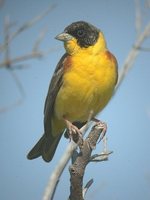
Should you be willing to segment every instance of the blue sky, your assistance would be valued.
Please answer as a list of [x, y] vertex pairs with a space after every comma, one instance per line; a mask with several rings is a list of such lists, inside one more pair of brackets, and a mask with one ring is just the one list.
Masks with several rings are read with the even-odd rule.
[[[19, 35], [12, 43], [10, 49], [11, 57], [18, 56], [30, 51], [35, 40], [42, 29], [47, 27], [48, 31], [41, 45], [41, 50], [45, 50], [59, 46], [59, 49], [51, 53], [42, 59], [24, 62], [26, 69], [14, 70], [21, 82], [25, 92], [25, 97], [22, 104], [8, 111], [0, 114], [0, 156], [1, 160], [0, 173], [0, 199], [6, 200], [11, 198], [17, 200], [40, 200], [50, 175], [62, 154], [68, 143], [66, 139], [62, 138], [54, 158], [49, 164], [45, 163], [41, 158], [31, 161], [26, 159], [26, 154], [40, 137], [43, 131], [43, 109], [50, 79], [57, 63], [64, 52], [63, 44], [53, 38], [58, 34], [63, 31], [64, 27], [75, 21], [80, 20], [88, 21], [101, 29], [105, 35], [109, 50], [113, 52], [117, 59], [120, 67], [121, 67], [136, 38], [135, 23], [135, 8], [134, 1], [130, 0], [96, 0], [92, 1], [88, 0], [77, 1], [67, 0], [46, 0], [42, 1], [28, 0], [6, 0], [2, 8], [0, 8], [0, 45], [3, 40], [3, 21], [5, 16], [9, 15], [11, 21], [16, 22], [16, 26], [12, 27], [12, 31], [24, 22], [32, 18], [40, 13], [52, 4], [56, 4], [56, 8], [52, 10], [50, 14], [32, 28]], [[87, 200], [91, 199], [96, 200], [103, 199], [120, 200], [132, 199], [141, 200], [150, 200], [150, 158], [149, 154], [150, 148], [150, 94], [149, 90], [150, 80], [150, 67], [149, 52], [142, 51], [136, 60], [133, 67], [129, 73], [113, 99], [100, 115], [99, 118], [108, 123], [108, 131], [107, 133], [109, 149], [114, 151], [108, 162], [93, 164], [88, 165], [84, 179], [84, 183], [93, 178], [94, 182], [87, 194]], [[11, 75], [7, 69], [3, 68], [0, 71], [0, 108], [9, 105], [20, 98], [20, 94]], [[54, 199], [67, 199], [69, 192], [69, 173], [67, 167], [62, 176]], [[143, 27], [150, 19], [149, 10], [145, 8], [146, 1], [141, 1], [143, 13]], [[99, 143], [95, 152], [99, 152], [103, 147]], [[144, 44], [147, 48], [150, 44], [150, 40], [146, 40]], [[0, 63], [4, 56], [0, 55]]]

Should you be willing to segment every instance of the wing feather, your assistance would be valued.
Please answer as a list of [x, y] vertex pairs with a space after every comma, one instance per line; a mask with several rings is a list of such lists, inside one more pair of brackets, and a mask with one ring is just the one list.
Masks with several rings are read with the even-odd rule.
[[44, 131], [46, 136], [49, 137], [49, 135], [51, 131], [51, 120], [54, 110], [54, 106], [56, 97], [60, 88], [62, 84], [62, 80], [64, 69], [64, 65], [63, 65], [65, 60], [67, 56], [67, 52], [66, 54], [64, 54], [57, 65], [52, 78], [49, 87], [48, 92], [45, 103], [44, 110]]

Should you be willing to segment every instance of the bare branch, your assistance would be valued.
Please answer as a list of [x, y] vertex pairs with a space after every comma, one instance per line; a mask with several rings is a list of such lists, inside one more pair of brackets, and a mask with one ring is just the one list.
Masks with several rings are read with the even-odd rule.
[[141, 32], [141, 33], [137, 38], [135, 43], [131, 50], [130, 50], [128, 55], [127, 58], [126, 58], [122, 68], [121, 69], [119, 75], [118, 83], [116, 87], [115, 92], [117, 91], [120, 86], [122, 82], [126, 76], [129, 70], [131, 69], [136, 58], [140, 52], [139, 49], [142, 45], [142, 44], [146, 38], [150, 36], [150, 22], [145, 28], [143, 32]]
[[39, 15], [38, 15], [32, 19], [26, 22], [15, 32], [11, 35], [10, 41], [19, 34], [27, 29], [28, 29], [38, 22], [42, 19], [53, 10], [56, 6], [54, 3], [53, 5], [51, 5], [44, 11]]
[[33, 52], [37, 52], [41, 43], [43, 40], [48, 30], [47, 26], [46, 28], [43, 29], [40, 33], [33, 47], [33, 51], [32, 49]]
[[18, 88], [22, 98], [23, 100], [25, 96], [25, 92], [23, 87], [19, 79], [15, 73], [14, 71], [10, 70], [9, 71], [11, 75], [15, 81], [17, 88]]
[[103, 132], [103, 127], [100, 125], [96, 124], [96, 125], [92, 127], [92, 129], [87, 138], [83, 141], [83, 145], [75, 161], [70, 168], [70, 173], [71, 177], [70, 180], [71, 184], [70, 189], [70, 193], [69, 200], [82, 200], [84, 199], [83, 194], [83, 188], [82, 190], [83, 182], [83, 178], [87, 164], [89, 163], [91, 158], [91, 154], [93, 150], [93, 147], [96, 147], [96, 144], [98, 140]]
[[8, 111], [17, 106], [22, 104], [25, 96], [25, 92], [23, 87], [19, 79], [15, 73], [14, 71], [10, 70], [9, 71], [11, 75], [14, 80], [17, 87], [21, 96], [20, 97], [19, 99], [18, 99], [14, 102], [9, 105], [5, 106], [1, 108], [0, 109], [0, 113], [2, 113]]
[[88, 190], [93, 183], [95, 181], [92, 179], [91, 178], [85, 186], [82, 192], [83, 198], [84, 198]]
[[[54, 195], [54, 193], [56, 189], [56, 187], [59, 181], [59, 179], [61, 175], [62, 174], [65, 167], [69, 161], [72, 155], [74, 150], [76, 149], [78, 145], [73, 142], [70, 142], [63, 155], [60, 159], [53, 172], [51, 175], [47, 185], [45, 189], [44, 194], [42, 200], [52, 200], [52, 199]], [[91, 124], [91, 121], [87, 126], [87, 124], [80, 129], [80, 131], [82, 132], [83, 136]]]
[[95, 154], [92, 156], [91, 157], [90, 162], [97, 162], [108, 161], [109, 155], [113, 153], [113, 151], [103, 151], [99, 154]]
[[42, 19], [57, 6], [54, 4], [52, 5], [51, 5], [44, 11], [39, 15], [38, 15], [32, 19], [26, 22], [13, 33], [11, 34], [8, 41], [6, 42], [8, 43], [4, 42], [4, 44], [0, 46], [0, 52], [4, 51], [7, 47], [7, 44], [11, 42], [17, 35], [21, 33], [27, 29], [28, 29], [38, 22]]
[[47, 28], [43, 29], [39, 35], [33, 46], [33, 48], [31, 52], [21, 56], [17, 56], [16, 58], [12, 58], [11, 60], [10, 55], [9, 44], [8, 40], [9, 36], [8, 34], [9, 32], [8, 27], [10, 26], [7, 25], [6, 29], [5, 27], [5, 42], [7, 45], [6, 51], [5, 51], [6, 53], [4, 61], [3, 60], [0, 64], [0, 68], [5, 67], [9, 68], [10, 66], [12, 69], [12, 65], [32, 59], [41, 58], [49, 54], [50, 53], [55, 51], [59, 49], [59, 46], [50, 48], [47, 50], [43, 51], [39, 49], [39, 47], [41, 43], [44, 38], [47, 31]]
[[150, 52], [150, 47], [141, 47], [143, 46], [140, 47], [132, 46], [138, 50], [146, 52]]
[[113, 151], [109, 151], [107, 145], [107, 138], [106, 135], [103, 139], [103, 151], [99, 154], [95, 154], [91, 156], [90, 162], [97, 162], [108, 161], [109, 155], [113, 153]]
[[11, 23], [8, 16], [5, 18], [4, 25], [4, 45], [3, 43], [0, 47], [0, 51], [4, 53], [4, 59], [0, 64], [0, 68], [4, 67], [7, 68], [12, 76], [19, 91], [21, 96], [21, 99], [18, 100], [10, 105], [7, 106], [3, 108], [0, 108], [0, 112], [4, 112], [9, 110], [11, 108], [18, 105], [23, 102], [24, 96], [25, 98], [25, 93], [23, 88], [21, 82], [15, 73], [15, 72], [12, 71], [12, 69], [21, 69], [26, 66], [21, 65], [17, 66], [14, 65], [28, 60], [37, 58], [41, 58], [49, 53], [54, 51], [57, 48], [50, 48], [44, 52], [45, 51], [40, 50], [39, 47], [41, 43], [44, 38], [47, 31], [47, 29], [42, 30], [33, 47], [31, 52], [25, 54], [25, 55], [14, 57], [16, 58], [11, 58], [10, 49], [11, 42], [14, 38], [27, 29], [31, 27], [36, 23], [38, 22], [48, 14], [55, 6], [56, 5], [52, 5], [49, 7], [44, 11], [40, 14], [30, 20], [26, 22], [14, 32], [15, 33], [10, 34], [10, 29], [14, 24], [15, 23]]
[[142, 27], [142, 15], [140, 3], [140, 0], [135, 0], [135, 26], [137, 34], [138, 35], [139, 35]]
[[36, 58], [40, 58], [44, 55], [43, 54], [42, 52], [31, 52], [31, 53], [20, 56], [17, 57], [9, 60], [6, 60], [1, 63], [0, 62], [0, 67], [4, 67], [10, 65], [8, 66], [12, 65], [11, 66], [14, 64], [25, 61], [30, 60]]
[[46, 51], [44, 52], [39, 50], [37, 51], [33, 51], [24, 55], [16, 57], [17, 58], [13, 58], [11, 59], [5, 60], [1, 63], [0, 64], [0, 68], [8, 66], [10, 66], [11, 69], [12, 67], [12, 65], [22, 62], [33, 59], [40, 58], [41, 58], [52, 52], [53, 52], [59, 49], [59, 47], [53, 47], [55, 48], [50, 48]]
[[[12, 71], [10, 70], [9, 71], [15, 82], [17, 87], [19, 90], [21, 97], [17, 100], [9, 105], [5, 106], [2, 108], [0, 108], [0, 113], [5, 112], [21, 104], [23, 101], [25, 95], [24, 90], [20, 81], [17, 76], [14, 71]], [[7, 47], [5, 53], [5, 58], [6, 62], [5, 63], [5, 68], [6, 66], [9, 70], [10, 68], [11, 67], [10, 56], [10, 50], [8, 41], [9, 39], [9, 30], [11, 23], [10, 25], [10, 21], [8, 15], [5, 19], [4, 29], [5, 35], [5, 44], [7, 44]]]
[[[10, 21], [9, 16], [6, 16], [4, 22], [4, 34], [5, 36], [4, 41], [6, 42], [4, 42], [7, 46], [5, 53], [5, 60], [9, 60], [10, 56], [10, 50], [8, 41], [9, 39], [9, 35]], [[9, 61], [6, 65], [6, 67], [9, 67], [10, 65]]]

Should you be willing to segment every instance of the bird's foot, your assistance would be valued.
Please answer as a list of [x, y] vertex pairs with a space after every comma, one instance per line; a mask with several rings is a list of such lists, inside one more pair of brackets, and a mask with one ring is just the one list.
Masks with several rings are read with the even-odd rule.
[[107, 131], [107, 124], [106, 123], [99, 120], [95, 118], [92, 118], [92, 122], [93, 120], [96, 124], [96, 125], [100, 126], [100, 127], [102, 130], [100, 137], [99, 142], [103, 139]]
[[70, 139], [71, 141], [71, 139], [76, 143], [78, 143], [80, 139], [80, 144], [81, 143], [83, 143], [83, 141], [82, 132], [74, 125], [68, 120], [66, 119], [64, 119], [68, 130], [67, 132]]

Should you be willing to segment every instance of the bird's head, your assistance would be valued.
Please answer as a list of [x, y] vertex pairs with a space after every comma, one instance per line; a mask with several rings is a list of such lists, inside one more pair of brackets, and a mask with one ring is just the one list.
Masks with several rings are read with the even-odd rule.
[[[77, 52], [86, 50], [87, 52], [87, 49], [92, 50], [92, 46], [93, 47], [98, 50], [104, 48], [106, 48], [106, 43], [103, 35], [101, 31], [94, 26], [89, 23], [82, 21], [77, 21], [79, 22], [75, 22], [65, 28], [64, 32], [56, 36], [55, 38], [59, 40], [64, 42], [65, 50], [66, 48], [67, 53], [72, 54], [70, 55], [77, 53]], [[94, 47], [97, 45], [97, 48]]]

